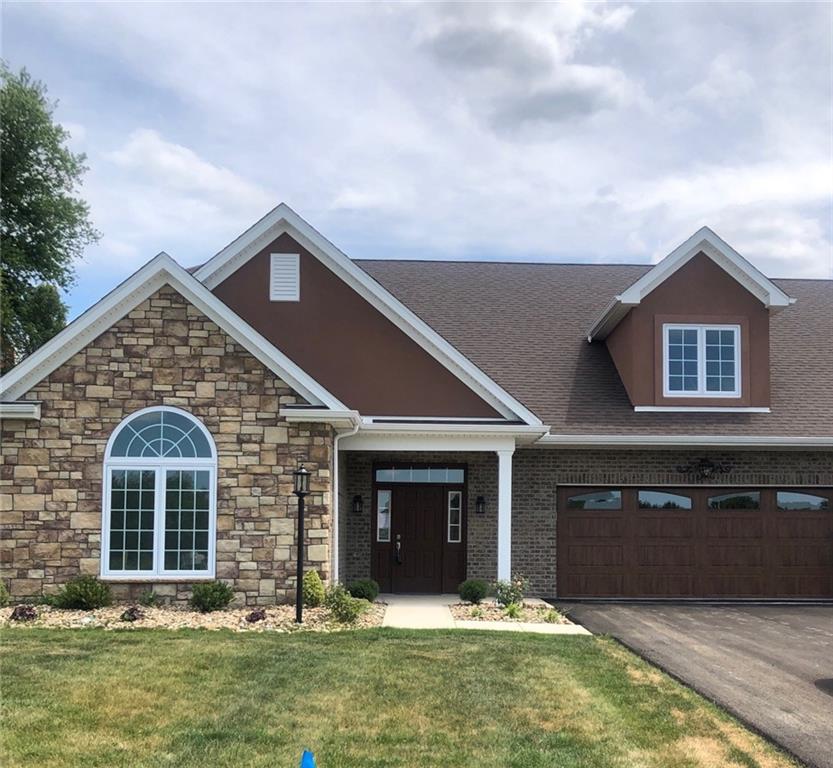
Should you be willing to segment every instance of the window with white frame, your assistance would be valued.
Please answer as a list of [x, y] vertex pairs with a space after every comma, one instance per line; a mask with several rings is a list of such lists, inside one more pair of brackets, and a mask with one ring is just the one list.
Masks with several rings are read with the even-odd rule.
[[740, 347], [740, 325], [664, 324], [663, 329], [663, 389], [665, 397], [741, 397]]
[[102, 540], [102, 575], [111, 578], [213, 577], [215, 569], [216, 493], [217, 458], [213, 440], [203, 424], [185, 411], [169, 407], [155, 407], [142, 410], [125, 419], [115, 430], [109, 441], [104, 461], [104, 506]]
[[462, 491], [448, 491], [447, 520], [447, 539], [448, 543], [460, 543], [462, 539]]

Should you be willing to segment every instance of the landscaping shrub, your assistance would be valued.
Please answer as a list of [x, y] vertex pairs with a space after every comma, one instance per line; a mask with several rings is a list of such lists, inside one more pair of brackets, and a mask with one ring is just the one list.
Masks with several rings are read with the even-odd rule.
[[112, 601], [110, 586], [91, 575], [82, 575], [67, 582], [51, 601], [55, 607], [63, 609], [91, 610], [100, 608], [109, 605]]
[[258, 608], [249, 613], [245, 618], [247, 623], [254, 623], [265, 620], [267, 617], [265, 608]]
[[557, 610], [551, 608], [545, 612], [543, 616], [543, 620], [547, 623], [560, 623], [562, 616]]
[[515, 574], [510, 581], [497, 581], [494, 585], [494, 592], [496, 600], [501, 606], [505, 607], [512, 603], [522, 604], [525, 593], [528, 587], [528, 580], [522, 575]]
[[121, 615], [120, 620], [126, 622], [133, 622], [144, 618], [144, 613], [136, 606], [131, 606], [124, 611]]
[[374, 579], [361, 579], [351, 583], [348, 587], [349, 593], [355, 598], [365, 599], [369, 602], [374, 602], [379, 593], [380, 589], [379, 585]]
[[361, 599], [352, 597], [348, 591], [341, 585], [334, 585], [326, 591], [324, 602], [325, 606], [339, 623], [351, 624], [355, 622], [361, 614], [367, 607], [367, 602]]
[[234, 594], [232, 587], [221, 581], [214, 581], [212, 582], [200, 583], [193, 585], [192, 595], [190, 602], [191, 606], [204, 613], [220, 610], [227, 607], [233, 598]]
[[488, 595], [488, 586], [485, 581], [478, 579], [468, 579], [460, 584], [458, 588], [459, 595], [462, 600], [477, 605]]
[[484, 615], [484, 610], [475, 604], [470, 610], [470, 616], [475, 619], [480, 618]]
[[323, 603], [325, 596], [325, 589], [322, 581], [317, 571], [314, 570], [306, 572], [303, 578], [302, 591], [303, 602], [305, 606], [311, 608], [318, 607]]
[[521, 617], [521, 605], [515, 602], [511, 602], [505, 606], [504, 611], [505, 616], [510, 619], [517, 619]]
[[10, 616], [10, 620], [15, 621], [31, 621], [36, 619], [38, 615], [34, 606], [26, 604], [19, 605], [14, 608]]
[[8, 607], [10, 597], [4, 581], [0, 581], [0, 607]]
[[138, 599], [139, 604], [146, 607], [159, 607], [162, 603], [162, 598], [150, 589], [142, 591]]

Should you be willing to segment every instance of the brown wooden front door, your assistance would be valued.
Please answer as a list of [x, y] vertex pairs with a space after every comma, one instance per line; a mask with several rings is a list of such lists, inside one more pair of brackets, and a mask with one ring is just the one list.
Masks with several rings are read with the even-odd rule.
[[781, 492], [766, 488], [668, 488], [658, 489], [610, 488], [566, 488], [559, 490], [557, 522], [557, 589], [559, 597], [694, 598], [833, 598], [833, 489], [785, 489]]
[[431, 484], [393, 487], [392, 510], [392, 531], [393, 559], [391, 572], [393, 592], [442, 592], [442, 562], [444, 517], [443, 488]]

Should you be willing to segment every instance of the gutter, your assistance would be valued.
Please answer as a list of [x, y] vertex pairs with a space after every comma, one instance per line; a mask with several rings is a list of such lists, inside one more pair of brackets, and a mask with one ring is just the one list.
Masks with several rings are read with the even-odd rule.
[[701, 447], [720, 448], [734, 447], [741, 448], [769, 448], [833, 450], [833, 436], [796, 437], [792, 436], [677, 435], [622, 435], [546, 434], [535, 445], [559, 448], [584, 448], [591, 447], [636, 448], [654, 447], [667, 448], [697, 448]]

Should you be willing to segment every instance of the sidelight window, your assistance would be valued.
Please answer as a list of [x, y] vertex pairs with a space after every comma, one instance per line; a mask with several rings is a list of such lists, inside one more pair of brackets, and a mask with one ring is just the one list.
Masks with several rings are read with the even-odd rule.
[[186, 412], [168, 406], [143, 410], [123, 421], [112, 435], [105, 455], [102, 548], [102, 576], [114, 578], [144, 578], [180, 576], [214, 577], [216, 511], [216, 453], [212, 438], [201, 422]]
[[377, 542], [390, 542], [391, 538], [391, 490], [379, 490], [377, 493]]
[[462, 491], [448, 491], [447, 516], [447, 541], [450, 543], [460, 543], [462, 540]]

